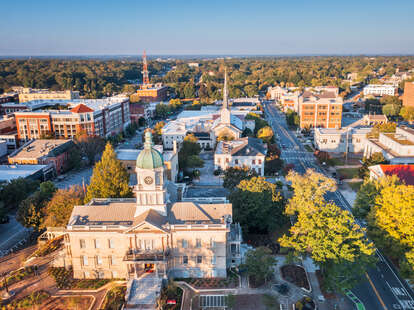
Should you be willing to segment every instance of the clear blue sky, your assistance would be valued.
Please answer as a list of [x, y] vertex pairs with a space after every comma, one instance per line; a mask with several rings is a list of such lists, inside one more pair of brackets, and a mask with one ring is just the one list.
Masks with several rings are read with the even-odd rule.
[[414, 0], [346, 0], [284, 0], [239, 0], [169, 1], [113, 0], [5, 0], [0, 2], [1, 15], [0, 22], [0, 55], [46, 55], [113, 54], [141, 54], [145, 48], [148, 54], [362, 54], [414, 54]]

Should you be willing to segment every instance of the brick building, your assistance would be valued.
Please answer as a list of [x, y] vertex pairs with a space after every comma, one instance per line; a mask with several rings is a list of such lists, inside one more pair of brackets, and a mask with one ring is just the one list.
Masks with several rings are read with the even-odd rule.
[[414, 107], [414, 82], [406, 82], [405, 85], [404, 89], [403, 102], [403, 106], [409, 106]]
[[[38, 139], [43, 136], [51, 133], [57, 138], [72, 138], [81, 131], [86, 131], [88, 135], [95, 135], [103, 137], [111, 136], [123, 131], [130, 122], [129, 99], [125, 97], [112, 97], [104, 99], [81, 99], [68, 101], [64, 100], [53, 100], [41, 101], [43, 108], [59, 105], [68, 109], [54, 110], [37, 110], [33, 111], [27, 110], [15, 113], [18, 137], [23, 140]], [[40, 104], [36, 100], [33, 104]]]
[[167, 99], [167, 95], [168, 87], [164, 86], [160, 83], [155, 83], [157, 84], [144, 84], [137, 90], [137, 94], [142, 102], [150, 102], [163, 101]]

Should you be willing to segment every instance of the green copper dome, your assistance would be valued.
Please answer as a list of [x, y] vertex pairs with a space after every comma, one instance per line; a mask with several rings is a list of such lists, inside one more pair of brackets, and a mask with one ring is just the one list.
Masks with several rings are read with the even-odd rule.
[[152, 135], [150, 131], [148, 130], [145, 134], [145, 139], [144, 148], [140, 153], [138, 157], [136, 162], [136, 166], [139, 168], [146, 169], [153, 169], [158, 168], [163, 166], [163, 158], [161, 153], [153, 148]]

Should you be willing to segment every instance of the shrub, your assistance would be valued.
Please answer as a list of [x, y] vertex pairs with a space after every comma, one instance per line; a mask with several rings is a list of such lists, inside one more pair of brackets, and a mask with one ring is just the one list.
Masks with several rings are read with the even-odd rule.
[[44, 301], [50, 297], [50, 294], [44, 291], [40, 290], [32, 293], [31, 294], [20, 299], [16, 300], [1, 309], [13, 310], [30, 308], [34, 308], [35, 305], [39, 305], [43, 303]]

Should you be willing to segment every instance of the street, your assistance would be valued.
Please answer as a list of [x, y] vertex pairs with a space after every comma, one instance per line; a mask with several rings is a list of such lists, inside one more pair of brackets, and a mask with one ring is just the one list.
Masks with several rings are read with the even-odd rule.
[[[367, 271], [367, 276], [365, 280], [353, 289], [353, 293], [363, 302], [367, 310], [376, 310], [383, 309], [387, 310], [396, 309], [414, 309], [414, 294], [405, 281], [399, 278], [391, 263], [377, 250], [378, 262], [374, 268]], [[320, 167], [312, 153], [306, 151], [302, 144], [292, 131], [290, 131], [287, 125], [284, 114], [271, 104], [265, 104], [265, 111], [267, 119], [273, 129], [279, 145], [281, 148], [281, 157], [286, 163], [294, 165], [294, 170], [299, 173], [303, 173], [310, 168], [326, 175], [328, 174]], [[326, 199], [331, 200], [337, 205], [343, 209], [351, 211], [351, 206], [337, 189], [337, 191], [326, 193]], [[359, 225], [364, 226], [357, 219], [356, 221]]]

